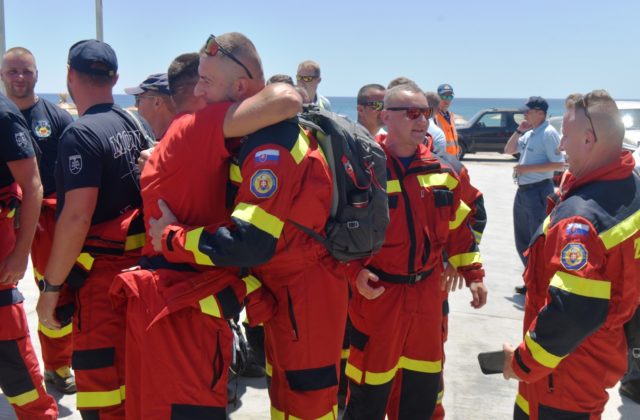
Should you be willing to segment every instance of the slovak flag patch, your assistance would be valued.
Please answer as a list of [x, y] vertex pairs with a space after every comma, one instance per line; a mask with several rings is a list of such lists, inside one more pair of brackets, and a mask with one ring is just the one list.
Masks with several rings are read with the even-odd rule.
[[566, 228], [566, 235], [571, 236], [586, 236], [589, 232], [589, 226], [585, 224], [581, 223], [569, 223]]
[[271, 149], [265, 149], [255, 153], [254, 158], [256, 163], [278, 163], [280, 154], [279, 150]]

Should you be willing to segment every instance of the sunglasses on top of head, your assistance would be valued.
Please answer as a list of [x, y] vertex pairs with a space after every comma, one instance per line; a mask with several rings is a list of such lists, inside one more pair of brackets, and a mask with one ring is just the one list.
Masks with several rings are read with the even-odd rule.
[[375, 111], [380, 111], [382, 110], [384, 106], [384, 102], [382, 101], [362, 101], [364, 102], [359, 102], [358, 105], [363, 105], [361, 106], [367, 107]]
[[204, 51], [208, 56], [215, 56], [219, 52], [221, 52], [244, 69], [250, 79], [253, 79], [252, 75], [248, 68], [237, 58], [231, 52], [220, 45], [217, 41], [215, 35], [210, 35], [205, 44]]
[[390, 107], [385, 110], [392, 111], [405, 111], [405, 115], [407, 119], [414, 120], [418, 119], [422, 114], [427, 120], [431, 117], [433, 113], [433, 108], [431, 107], [424, 108], [414, 107]]
[[590, 93], [587, 94], [582, 96], [576, 103], [576, 107], [582, 108], [589, 123], [595, 139], [597, 142], [597, 137], [595, 128], [593, 122], [593, 121], [589, 112], [589, 101]]

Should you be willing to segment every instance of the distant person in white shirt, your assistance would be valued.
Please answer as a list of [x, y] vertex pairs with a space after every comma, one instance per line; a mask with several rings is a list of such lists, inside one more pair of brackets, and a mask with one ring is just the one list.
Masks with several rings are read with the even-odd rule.
[[320, 108], [331, 111], [331, 103], [327, 98], [317, 93], [318, 86], [322, 79], [321, 78], [320, 66], [317, 62], [310, 60], [306, 60], [299, 64], [296, 75], [297, 85], [303, 88], [308, 94], [310, 102], [304, 104], [307, 105], [311, 104], [316, 105]]

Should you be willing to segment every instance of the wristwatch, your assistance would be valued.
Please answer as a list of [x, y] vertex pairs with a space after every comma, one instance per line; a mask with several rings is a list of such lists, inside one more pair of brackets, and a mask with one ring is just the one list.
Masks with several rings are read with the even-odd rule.
[[59, 292], [61, 289], [62, 285], [52, 285], [52, 284], [48, 282], [46, 278], [43, 278], [38, 284], [41, 292]]

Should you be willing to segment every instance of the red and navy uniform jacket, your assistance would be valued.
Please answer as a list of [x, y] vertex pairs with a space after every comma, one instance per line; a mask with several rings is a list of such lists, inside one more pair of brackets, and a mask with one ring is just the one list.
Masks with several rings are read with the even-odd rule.
[[371, 260], [369, 266], [393, 275], [409, 275], [427, 272], [442, 264], [442, 252], [446, 251], [449, 261], [465, 278], [468, 285], [472, 282], [481, 282], [484, 276], [477, 245], [468, 223], [470, 209], [461, 199], [460, 181], [454, 170], [443, 160], [428, 150], [426, 146], [420, 144], [410, 165], [405, 169], [401, 162], [390, 154], [385, 145], [385, 136], [379, 136], [375, 139], [381, 144], [387, 154], [387, 190], [389, 202], [390, 220], [384, 246]]
[[[566, 192], [535, 235], [528, 251], [529, 262], [524, 275], [527, 292], [524, 325], [524, 340], [515, 351], [512, 366], [516, 374], [526, 383], [534, 383], [546, 377], [553, 384], [553, 374], [566, 374], [572, 379], [566, 385], [586, 389], [590, 387], [602, 389], [613, 386], [627, 369], [627, 348], [622, 326], [632, 315], [638, 304], [640, 269], [640, 180], [633, 172], [634, 162], [630, 153], [624, 152], [617, 161], [577, 180], [570, 175]], [[561, 394], [571, 395], [571, 388]]]
[[316, 140], [298, 126], [296, 119], [291, 119], [266, 128], [250, 136], [244, 141], [239, 158], [239, 170], [231, 165], [231, 180], [240, 183], [231, 216], [232, 226], [204, 226], [195, 228], [180, 224], [167, 226], [163, 235], [163, 254], [171, 262], [188, 262], [206, 265], [255, 267], [267, 263], [269, 267], [287, 267], [296, 272], [310, 262], [326, 257], [328, 253], [319, 242], [307, 235], [289, 221], [292, 220], [321, 234], [329, 216], [332, 188], [331, 174]]

